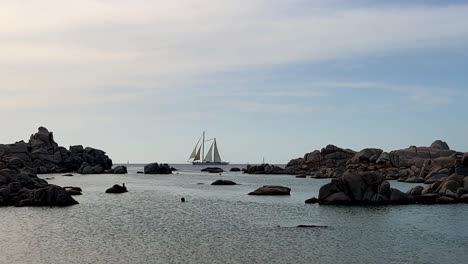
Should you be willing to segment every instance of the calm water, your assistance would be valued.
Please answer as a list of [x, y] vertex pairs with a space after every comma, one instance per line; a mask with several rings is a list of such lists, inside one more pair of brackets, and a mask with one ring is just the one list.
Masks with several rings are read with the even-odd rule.
[[[65, 208], [0, 208], [0, 263], [275, 263], [465, 263], [468, 258], [467, 244], [468, 238], [468, 205], [402, 206], [376, 207], [328, 207], [304, 204], [305, 199], [318, 195], [318, 188], [330, 180], [303, 179], [287, 176], [244, 175], [240, 173], [226, 173], [221, 176], [200, 173], [194, 166], [174, 166], [181, 169], [178, 175], [144, 175], [135, 173], [143, 167], [136, 165], [129, 167], [129, 175], [78, 175], [71, 177], [56, 175], [45, 175], [41, 177], [56, 177], [48, 182], [64, 186], [79, 186], [83, 188], [83, 195], [76, 198], [81, 204]], [[265, 184], [277, 184], [292, 187], [292, 197], [254, 197], [246, 194]], [[130, 193], [116, 195], [104, 193], [105, 189], [116, 183], [126, 183]], [[220, 178], [233, 180], [241, 184], [237, 186], [209, 186], [211, 182]], [[309, 229], [293, 228], [300, 224], [329, 225], [328, 229]], [[392, 182], [392, 185], [406, 191], [414, 185]], [[187, 203], [180, 203], [180, 197], [186, 197]]]

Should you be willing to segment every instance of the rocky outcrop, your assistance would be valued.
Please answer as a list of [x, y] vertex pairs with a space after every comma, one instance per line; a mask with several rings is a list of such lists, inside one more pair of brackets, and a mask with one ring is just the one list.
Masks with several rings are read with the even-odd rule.
[[[31, 136], [28, 142], [20, 141], [13, 144], [0, 145], [0, 168], [6, 168], [18, 170], [27, 168], [41, 174], [46, 173], [56, 173], [77, 172], [85, 168], [85, 163], [94, 168], [92, 172], [100, 173], [112, 168], [112, 162], [104, 151], [97, 149], [88, 147], [84, 148], [80, 145], [76, 146], [71, 146], [69, 150], [58, 145], [54, 140], [53, 133], [43, 127], [39, 127], [37, 132]], [[85, 173], [91, 170], [86, 168]], [[103, 169], [101, 170], [96, 168], [99, 166]]]
[[404, 193], [397, 189], [391, 188], [389, 183], [382, 174], [371, 172], [364, 173], [353, 171], [346, 171], [342, 178], [333, 179], [327, 184], [320, 188], [318, 202], [322, 205], [378, 205], [401, 204], [443, 204], [464, 202], [464, 195], [468, 194], [468, 190], [465, 186], [465, 177], [455, 174], [425, 187], [421, 186], [417, 186]]
[[242, 170], [240, 168], [234, 167], [230, 169], [230, 172], [239, 172]]
[[261, 164], [259, 165], [247, 165], [246, 169], [245, 169], [244, 173], [255, 174], [288, 174], [284, 169], [280, 167], [275, 165], [265, 164]]
[[217, 173], [223, 173], [224, 171], [224, 170], [218, 167], [208, 167], [201, 170], [201, 172]]
[[106, 190], [105, 193], [124, 193], [129, 191], [127, 189], [124, 183], [122, 186], [121, 186], [117, 184], [114, 185]]
[[217, 180], [210, 185], [236, 185], [238, 184], [233, 181], [227, 180]]
[[54, 185], [49, 184], [44, 180], [37, 177], [35, 171], [24, 169], [19, 171], [10, 169], [2, 169], [0, 172], [0, 206], [66, 206], [78, 204], [64, 188]]
[[261, 187], [252, 192], [249, 193], [249, 195], [290, 195], [290, 193], [291, 189], [287, 187], [281, 186], [268, 185]]
[[[280, 174], [309, 175], [313, 178], [341, 178], [346, 170], [351, 170], [362, 173], [369, 172], [374, 172], [382, 174], [388, 180], [397, 180], [414, 183], [432, 183], [450, 175], [455, 172], [461, 175], [468, 176], [468, 154], [463, 155], [462, 153], [451, 150], [446, 142], [437, 140], [428, 147], [420, 147], [412, 146], [408, 148], [388, 152], [375, 148], [367, 148], [358, 152], [348, 149], [344, 149], [333, 145], [329, 145], [322, 149], [305, 154], [303, 157], [290, 160], [284, 169], [271, 174]], [[246, 173], [258, 173], [269, 174], [265, 171], [260, 169], [254, 170], [250, 169]]]
[[144, 168], [144, 173], [147, 174], [172, 174], [172, 171], [169, 165], [168, 164], [164, 164], [153, 163], [146, 165]]

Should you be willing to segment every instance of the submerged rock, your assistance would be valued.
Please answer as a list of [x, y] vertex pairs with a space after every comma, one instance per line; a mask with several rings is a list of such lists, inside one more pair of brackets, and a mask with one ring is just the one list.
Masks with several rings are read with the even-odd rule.
[[259, 188], [254, 191], [249, 193], [249, 195], [290, 195], [290, 193], [291, 189], [287, 187], [281, 186], [270, 185], [266, 185], [264, 186]]
[[217, 173], [223, 173], [224, 171], [224, 170], [218, 167], [208, 167], [206, 168], [205, 168], [201, 170], [202, 172]]

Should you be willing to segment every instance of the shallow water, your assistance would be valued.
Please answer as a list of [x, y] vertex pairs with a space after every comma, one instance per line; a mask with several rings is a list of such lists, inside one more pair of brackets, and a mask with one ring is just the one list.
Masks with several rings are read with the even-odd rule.
[[[332, 207], [304, 204], [304, 200], [318, 195], [319, 187], [330, 180], [302, 179], [284, 175], [244, 175], [240, 173], [226, 173], [222, 175], [200, 173], [198, 167], [184, 165], [174, 166], [182, 170], [174, 175], [145, 175], [136, 173], [142, 166], [130, 166], [128, 175], [77, 175], [70, 177], [55, 175], [44, 175], [40, 177], [55, 177], [48, 182], [64, 186], [80, 186], [83, 190], [83, 196], [75, 196], [80, 205], [63, 208], [0, 208], [0, 263], [348, 263], [465, 263], [468, 256], [466, 244], [468, 240], [468, 205], [421, 205], [374, 207]], [[291, 197], [268, 197], [248, 196], [247, 193], [265, 184], [276, 184], [292, 187]], [[130, 193], [120, 194], [104, 194], [105, 188], [125, 182]], [[220, 178], [233, 180], [242, 185], [232, 186], [210, 186], [211, 182]], [[300, 224], [326, 225], [330, 228], [294, 228]], [[392, 182], [393, 186], [405, 191], [415, 185]], [[186, 197], [187, 203], [180, 203], [180, 197]]]

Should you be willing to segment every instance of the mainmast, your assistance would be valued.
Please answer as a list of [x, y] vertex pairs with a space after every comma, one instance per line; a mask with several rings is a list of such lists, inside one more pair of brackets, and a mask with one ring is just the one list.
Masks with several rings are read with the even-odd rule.
[[205, 138], [205, 131], [203, 131], [203, 135], [202, 138], [203, 136], [202, 143], [202, 157], [201, 155], [202, 161], [204, 161], [204, 156], [205, 158], [204, 154], [204, 150]]

